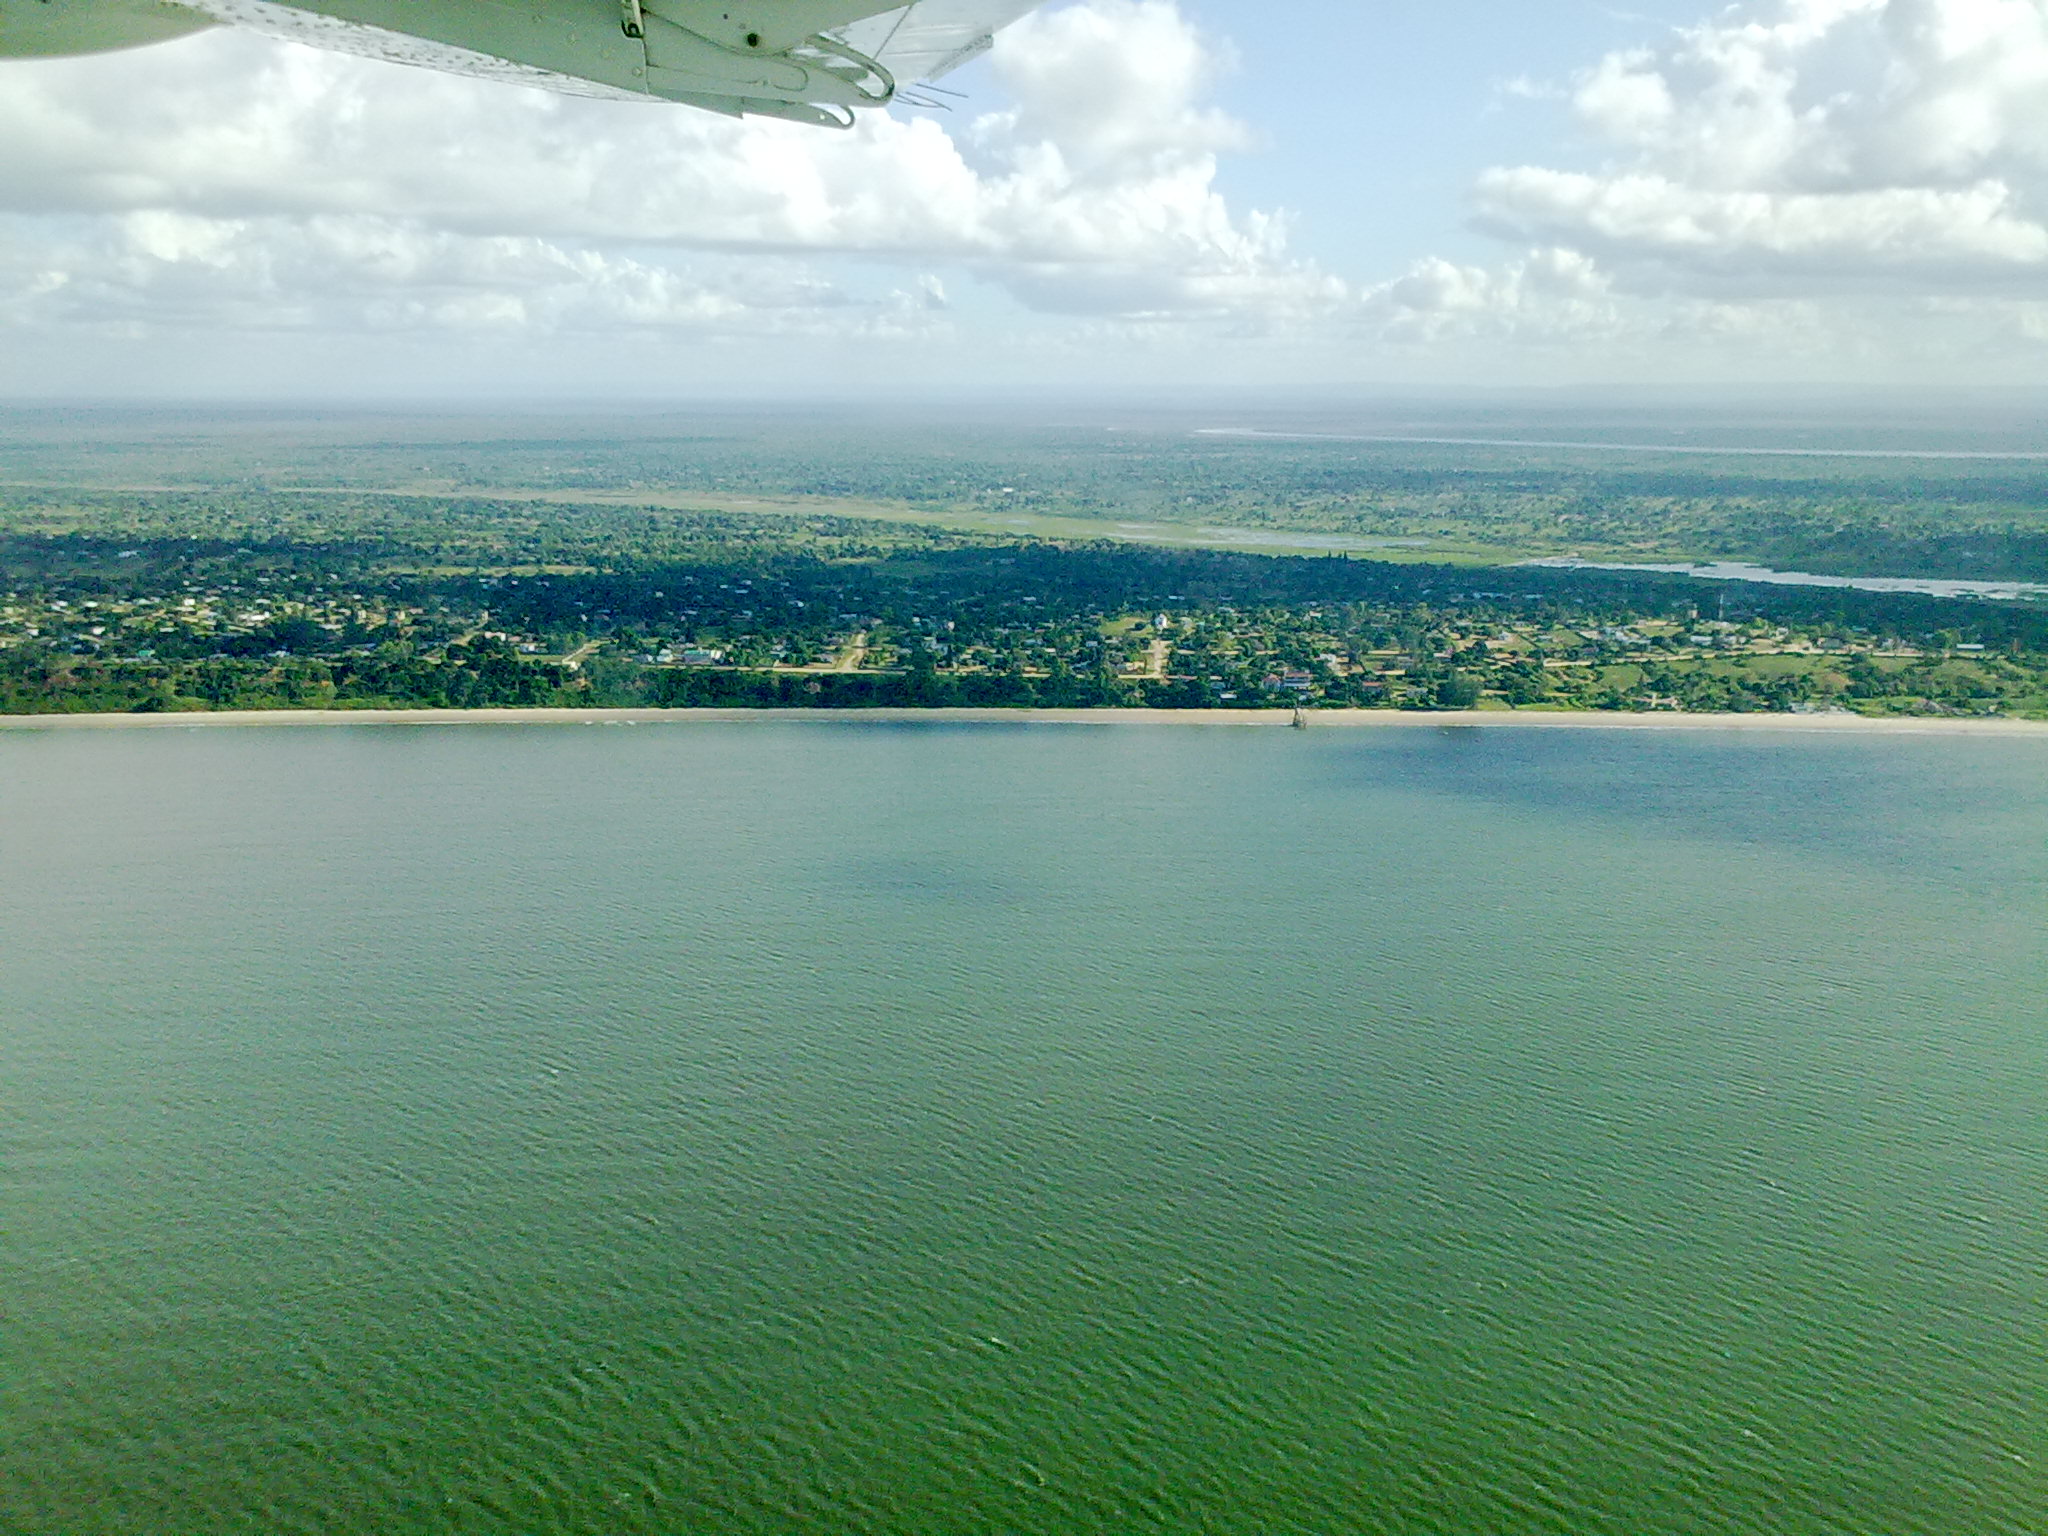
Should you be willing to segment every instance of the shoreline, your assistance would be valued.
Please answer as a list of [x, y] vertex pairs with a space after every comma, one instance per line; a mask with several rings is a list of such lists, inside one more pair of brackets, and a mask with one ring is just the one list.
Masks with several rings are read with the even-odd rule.
[[[1295, 724], [1290, 710], [910, 708], [845, 709], [647, 708], [481, 708], [477, 709], [207, 711], [152, 714], [107, 713], [0, 715], [0, 731], [318, 726], [585, 725], [800, 723], [845, 724], [918, 724], [1187, 725], [1286, 728]], [[1461, 728], [1787, 731], [1816, 733], [2003, 736], [2048, 739], [2048, 722], [2005, 718], [1869, 717], [1854, 715], [1572, 711], [1415, 711], [1355, 709], [1305, 712], [1305, 728]]]

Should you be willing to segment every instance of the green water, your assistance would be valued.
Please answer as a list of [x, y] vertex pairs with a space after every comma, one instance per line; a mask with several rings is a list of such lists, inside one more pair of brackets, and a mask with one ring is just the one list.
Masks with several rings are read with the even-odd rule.
[[2048, 1510], [2048, 743], [1768, 736], [759, 724], [735, 726], [180, 731], [0, 736], [0, 1532], [17, 1533], [1203, 1533], [2040, 1533]]

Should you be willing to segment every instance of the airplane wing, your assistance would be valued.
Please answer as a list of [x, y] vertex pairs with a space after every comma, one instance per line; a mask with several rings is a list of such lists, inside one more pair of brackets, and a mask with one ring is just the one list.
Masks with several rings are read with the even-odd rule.
[[838, 35], [852, 47], [884, 64], [899, 81], [935, 81], [991, 48], [995, 33], [1036, 7], [1040, 0], [920, 0], [881, 15], [862, 19], [838, 29]]
[[996, 31], [1033, 8], [1037, 0], [616, 0], [0, 0], [0, 56], [77, 52], [146, 43], [214, 21], [337, 51], [582, 95], [685, 103], [734, 116], [766, 115], [822, 126], [851, 127], [855, 109], [884, 106], [896, 97], [898, 81], [934, 81], [988, 48]]

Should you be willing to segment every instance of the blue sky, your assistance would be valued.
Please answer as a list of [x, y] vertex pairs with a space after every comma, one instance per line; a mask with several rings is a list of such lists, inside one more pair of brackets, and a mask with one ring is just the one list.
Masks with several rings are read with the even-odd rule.
[[[1504, 0], [1432, 0], [1428, 3], [1348, 4], [1311, 0], [1287, 6], [1284, 26], [1274, 27], [1272, 6], [1206, 0], [1182, 7], [1198, 24], [1230, 39], [1239, 62], [1217, 93], [1222, 104], [1257, 128], [1268, 148], [1227, 162], [1221, 181], [1228, 192], [1246, 202], [1298, 209], [1298, 249], [1334, 267], [1383, 271], [1429, 251], [1480, 260], [1492, 245], [1464, 232], [1467, 186], [1479, 168], [1536, 155], [1549, 160], [1583, 158], [1584, 148], [1556, 101], [1533, 100], [1512, 90], [1516, 82], [1564, 86], [1574, 73], [1612, 49], [1652, 43], [1705, 13], [1698, 0], [1663, 0], [1626, 10], [1574, 0], [1530, 4]], [[1304, 39], [1313, 39], [1312, 56], [1343, 61], [1344, 79], [1319, 86], [1304, 59]]]
[[970, 95], [953, 114], [878, 113], [846, 135], [672, 108], [582, 100], [334, 55], [225, 29], [161, 47], [87, 59], [0, 63], [0, 394], [680, 393], [998, 386], [1898, 382], [2039, 383], [2048, 372], [2048, 7], [2039, 0], [1648, 0], [1626, 9], [1565, 2], [1253, 6], [1244, 0], [1058, 0], [1003, 33], [993, 54], [951, 80]]

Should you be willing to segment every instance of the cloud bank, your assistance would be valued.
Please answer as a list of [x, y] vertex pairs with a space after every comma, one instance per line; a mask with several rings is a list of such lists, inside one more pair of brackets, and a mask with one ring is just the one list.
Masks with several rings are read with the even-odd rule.
[[2032, 0], [1790, 0], [1761, 13], [1736, 13], [1682, 33], [1666, 48], [1611, 54], [1577, 79], [1570, 101], [1577, 118], [1615, 157], [1593, 172], [1522, 166], [1493, 169], [1480, 178], [1475, 197], [1482, 222], [1501, 233], [1563, 243], [1679, 289], [1720, 294], [1827, 294], [1843, 285], [1921, 295], [2018, 291], [2048, 273], [2048, 227], [2041, 222], [2048, 185], [2048, 11]]
[[1652, 371], [1658, 360], [1720, 373], [1806, 371], [1853, 377], [1932, 366], [1958, 377], [2035, 377], [2048, 313], [2048, 9], [2036, 0], [1757, 0], [1731, 7], [1657, 45], [1608, 53], [1551, 95], [1562, 97], [1588, 151], [1581, 164], [1512, 164], [1482, 170], [1470, 190], [1475, 228], [1527, 251], [1489, 271], [1427, 261], [1369, 296], [1383, 341], [1496, 338], [1543, 346], [1599, 349]]
[[1501, 248], [1496, 260], [1423, 255], [1396, 274], [1337, 274], [1290, 252], [1288, 214], [1236, 205], [1219, 188], [1221, 157], [1249, 152], [1252, 130], [1212, 104], [1233, 53], [1165, 0], [1088, 0], [1036, 12], [1001, 36], [991, 62], [999, 104], [950, 116], [869, 115], [847, 135], [441, 77], [221, 31], [134, 54], [0, 67], [0, 324], [19, 356], [62, 354], [81, 338], [148, 350], [285, 336], [522, 355], [543, 379], [548, 356], [766, 356], [776, 368], [824, 349], [1086, 379], [1148, 357], [1158, 378], [1437, 376], [1441, 377], [1936, 373], [2034, 377], [2048, 336], [2048, 8], [2038, 0], [1748, 0], [1651, 45], [1606, 54], [1524, 111], [1566, 114], [1578, 148], [1470, 173], [1471, 226]]
[[1242, 141], [1243, 129], [1200, 101], [1225, 57], [1166, 0], [1098, 0], [1030, 17], [1002, 36], [994, 66], [1013, 104], [957, 123], [869, 114], [847, 135], [666, 107], [591, 101], [417, 72], [222, 31], [139, 53], [0, 68], [0, 142], [37, 150], [0, 156], [0, 314], [24, 323], [133, 327], [550, 329], [631, 326], [710, 334], [928, 334], [946, 322], [945, 271], [964, 272], [1028, 310], [1106, 318], [1242, 321], [1312, 306], [1336, 291], [1331, 281], [1287, 256], [1282, 219], [1230, 209], [1215, 188], [1218, 153]]

